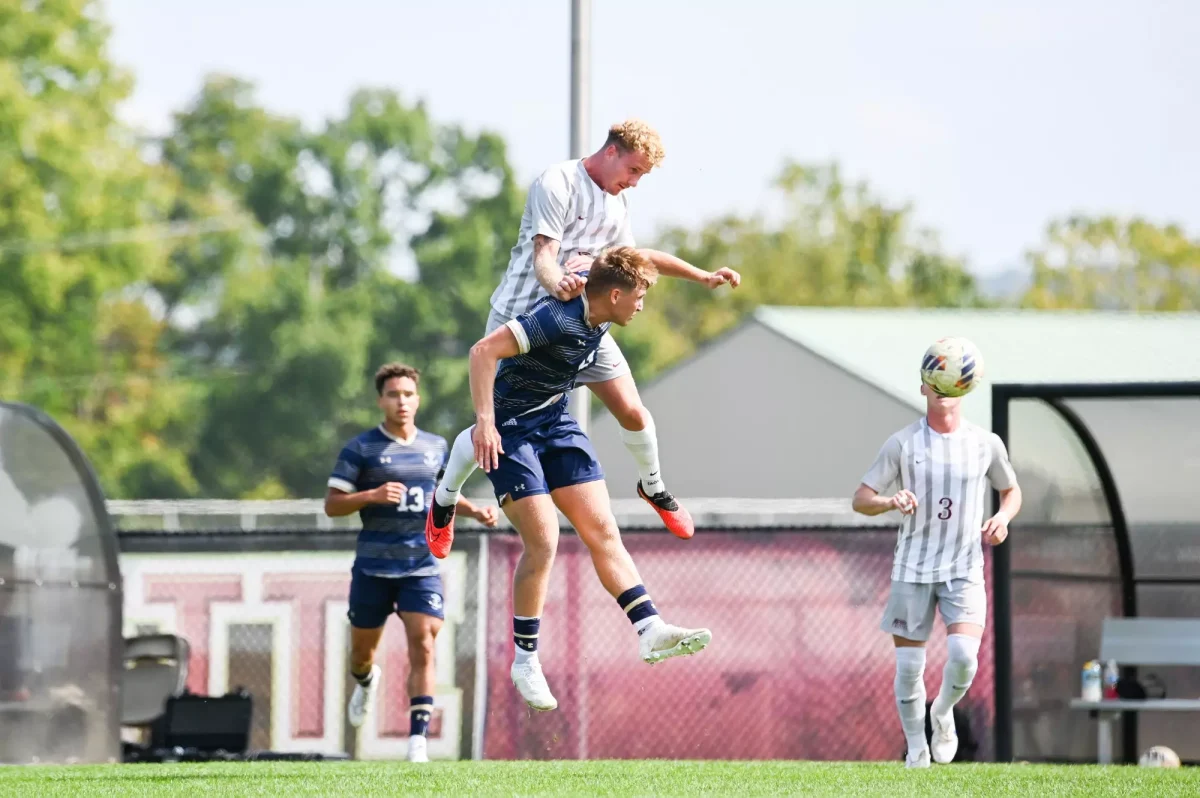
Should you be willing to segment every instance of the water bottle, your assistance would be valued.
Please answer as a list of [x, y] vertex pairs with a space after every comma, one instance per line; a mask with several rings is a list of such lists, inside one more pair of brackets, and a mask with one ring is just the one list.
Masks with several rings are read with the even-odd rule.
[[1102, 700], [1101, 667], [1098, 660], [1090, 660], [1084, 664], [1082, 672], [1082, 682], [1081, 697], [1083, 701], [1096, 702]]
[[1103, 676], [1103, 693], [1104, 699], [1116, 699], [1119, 697], [1117, 687], [1119, 679], [1119, 670], [1115, 660], [1109, 659], [1105, 666]]

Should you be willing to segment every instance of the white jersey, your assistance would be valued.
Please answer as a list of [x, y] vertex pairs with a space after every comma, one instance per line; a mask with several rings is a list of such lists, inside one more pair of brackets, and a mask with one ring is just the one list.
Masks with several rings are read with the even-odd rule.
[[549, 167], [531, 184], [516, 244], [512, 249], [508, 268], [491, 299], [492, 308], [506, 319], [514, 318], [527, 310], [547, 293], [536, 279], [533, 262], [533, 236], [543, 235], [560, 242], [558, 259], [560, 266], [577, 253], [596, 255], [609, 247], [634, 245], [629, 219], [627, 192], [614, 196], [602, 190], [587, 173], [582, 160], [571, 160]]
[[914, 514], [902, 517], [891, 578], [896, 582], [937, 583], [965, 577], [983, 577], [982, 528], [986, 503], [985, 483], [1000, 491], [1015, 487], [1017, 481], [1002, 441], [996, 434], [964, 421], [954, 433], [942, 434], [931, 429], [925, 417], [889, 437], [861, 482], [881, 494], [891, 493], [893, 483], [915, 494], [919, 506]]

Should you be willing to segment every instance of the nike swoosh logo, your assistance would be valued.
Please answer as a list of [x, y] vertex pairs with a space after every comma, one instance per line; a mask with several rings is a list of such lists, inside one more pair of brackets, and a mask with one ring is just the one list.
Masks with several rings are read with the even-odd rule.
[[657, 476], [659, 472], [657, 471], [653, 472], [652, 472], [648, 475], [651, 477]]

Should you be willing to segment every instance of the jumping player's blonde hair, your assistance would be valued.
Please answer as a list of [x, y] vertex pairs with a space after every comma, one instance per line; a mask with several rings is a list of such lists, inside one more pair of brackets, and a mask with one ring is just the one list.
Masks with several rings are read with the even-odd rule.
[[647, 158], [652, 168], [658, 167], [665, 157], [665, 149], [657, 131], [646, 122], [636, 119], [630, 119], [610, 127], [605, 146], [614, 145], [626, 152], [639, 152]]
[[638, 288], [648, 289], [656, 283], [658, 276], [657, 269], [647, 257], [635, 248], [625, 246], [608, 249], [595, 259], [589, 270], [586, 284], [588, 292], [599, 295], [616, 288], [626, 291], [633, 291]]

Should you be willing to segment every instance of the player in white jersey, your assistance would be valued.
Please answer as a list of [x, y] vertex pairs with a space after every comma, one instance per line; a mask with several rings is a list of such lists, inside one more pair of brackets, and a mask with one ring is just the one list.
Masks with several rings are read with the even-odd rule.
[[[562, 162], [546, 169], [531, 185], [517, 241], [513, 248], [508, 269], [494, 293], [485, 333], [489, 334], [528, 310], [541, 298], [551, 293], [566, 302], [579, 295], [586, 280], [575, 272], [586, 267], [604, 250], [618, 246], [634, 246], [625, 189], [632, 188], [664, 159], [664, 150], [659, 134], [643, 122], [631, 120], [611, 127], [604, 145], [589, 157]], [[606, 334], [593, 362], [579, 374], [578, 383], [587, 385], [620, 423], [622, 439], [639, 467], [638, 495], [648, 502], [673, 533], [687, 540], [695, 531], [691, 516], [676, 500], [663, 483], [653, 418], [642, 402], [628, 365], [614, 339]], [[725, 268], [709, 273], [664, 252], [642, 249], [660, 274], [692, 280], [714, 288], [727, 284], [736, 289], [742, 279], [736, 271]], [[475, 468], [473, 447], [456, 440], [449, 458], [442, 484], [452, 491], [461, 487]]]
[[[907, 767], [929, 767], [931, 752], [925, 733], [925, 646], [938, 609], [947, 628], [948, 655], [939, 692], [930, 709], [933, 760], [943, 764], [953, 761], [958, 745], [952, 708], [963, 697], [975, 676], [987, 609], [984, 583], [982, 542], [999, 546], [1007, 537], [1009, 523], [1021, 507], [1021, 492], [1003, 444], [996, 434], [961, 419], [961, 398], [942, 397], [922, 384], [927, 403], [926, 416], [894, 434], [886, 441], [853, 497], [853, 510], [866, 515], [877, 515], [895, 509], [902, 513], [892, 573], [891, 591], [880, 628], [893, 636], [896, 654], [895, 692], [898, 710], [908, 745]], [[1000, 509], [984, 522], [987, 484], [1001, 495]]]

